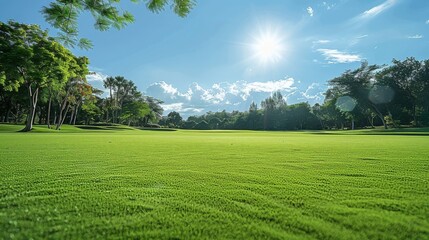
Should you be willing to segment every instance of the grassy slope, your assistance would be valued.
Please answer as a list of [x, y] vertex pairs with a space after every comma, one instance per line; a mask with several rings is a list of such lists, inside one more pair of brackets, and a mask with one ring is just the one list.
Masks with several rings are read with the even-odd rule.
[[0, 238], [111, 238], [129, 236], [190, 239], [217, 238], [272, 238], [395, 239], [424, 239], [429, 237], [429, 186], [428, 182], [429, 160], [429, 136], [325, 134], [290, 132], [201, 131], [180, 131], [172, 132], [129, 130], [85, 130], [68, 127], [58, 134], [38, 134], [49, 130], [38, 129], [33, 133], [12, 133], [15, 126], [0, 125]]

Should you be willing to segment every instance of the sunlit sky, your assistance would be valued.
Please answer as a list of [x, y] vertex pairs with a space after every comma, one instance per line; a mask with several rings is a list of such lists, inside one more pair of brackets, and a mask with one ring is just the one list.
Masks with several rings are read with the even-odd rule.
[[[247, 110], [252, 100], [258, 104], [274, 91], [280, 90], [290, 104], [304, 101], [312, 104], [323, 101], [327, 81], [339, 75], [346, 70], [356, 68], [364, 59], [373, 64], [389, 64], [393, 58], [400, 59], [413, 56], [420, 60], [429, 59], [429, 1], [425, 0], [312, 0], [292, 1], [276, 0], [264, 1], [234, 0], [198, 1], [196, 6], [187, 18], [179, 18], [168, 9], [160, 14], [150, 13], [142, 4], [136, 5], [123, 0], [123, 8], [132, 11], [137, 21], [122, 30], [97, 31], [93, 29], [93, 20], [87, 15], [80, 19], [81, 36], [92, 39], [95, 48], [88, 51], [73, 49], [74, 54], [88, 56], [90, 60], [90, 69], [98, 73], [88, 78], [92, 84], [102, 89], [103, 77], [121, 75], [135, 82], [139, 90], [164, 101], [165, 114], [173, 110], [178, 111], [185, 116], [200, 114], [208, 111], [233, 110]], [[0, 21], [12, 19], [20, 22], [40, 24], [44, 29], [49, 29], [40, 12], [42, 6], [49, 4], [49, 0], [0, 0]], [[54, 35], [56, 31], [49, 30]]]

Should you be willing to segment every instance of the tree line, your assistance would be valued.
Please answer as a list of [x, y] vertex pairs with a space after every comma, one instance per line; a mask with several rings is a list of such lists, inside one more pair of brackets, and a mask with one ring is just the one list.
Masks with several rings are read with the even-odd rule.
[[191, 116], [185, 122], [178, 112], [172, 112], [162, 119], [162, 101], [140, 93], [132, 81], [121, 76], [109, 77], [103, 81], [108, 93], [108, 97], [102, 97], [104, 92], [91, 86], [87, 81], [89, 59], [85, 57], [78, 57], [50, 36], [37, 25], [28, 25], [10, 21], [6, 23], [0, 22], [0, 122], [26, 123], [23, 131], [31, 131], [34, 123], [45, 124], [50, 128], [60, 129], [64, 123], [73, 124], [112, 123], [140, 126], [157, 126], [158, 121], [161, 126], [192, 129], [238, 129], [271, 130], [328, 129], [358, 128], [380, 126], [429, 126], [429, 60], [419, 61], [411, 57], [402, 61], [394, 59], [389, 66], [370, 65], [365, 61], [356, 69], [347, 71], [328, 82], [329, 87], [325, 94], [324, 103], [311, 106], [307, 103], [288, 105], [280, 92], [276, 92], [261, 102], [259, 106], [255, 103], [250, 104], [248, 111], [218, 112], [209, 112], [200, 116]]
[[86, 77], [90, 73], [88, 69], [89, 60], [85, 57], [78, 57], [74, 55], [66, 48], [51, 37], [37, 25], [28, 25], [10, 21], [6, 23], [0, 22], [0, 122], [26, 123], [22, 131], [30, 131], [35, 123], [46, 124], [48, 128], [54, 128], [59, 130], [64, 123], [75, 124], [86, 124], [97, 122], [143, 125], [158, 121], [162, 114], [161, 101], [140, 93], [133, 82], [120, 76], [107, 78], [104, 82], [104, 86], [109, 90], [109, 97], [102, 98], [103, 91], [95, 88], [87, 82]]
[[312, 106], [305, 102], [288, 105], [280, 92], [276, 92], [261, 102], [259, 109], [256, 103], [251, 104], [248, 111], [218, 112], [209, 112], [200, 116], [191, 116], [185, 122], [178, 112], [171, 112], [160, 121], [161, 126], [190, 129], [238, 129], [261, 130], [287, 130], [320, 129], [350, 129], [380, 126], [384, 127], [415, 126], [413, 127], [429, 126], [429, 60], [419, 61], [411, 57], [402, 61], [393, 59], [391, 66], [370, 65], [364, 61], [359, 68], [346, 71], [340, 76], [328, 81], [329, 88], [325, 93], [325, 99], [323, 104], [316, 104]]

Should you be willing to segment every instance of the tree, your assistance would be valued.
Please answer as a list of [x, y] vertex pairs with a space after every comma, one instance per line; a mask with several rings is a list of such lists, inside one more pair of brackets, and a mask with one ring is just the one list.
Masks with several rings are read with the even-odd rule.
[[188, 120], [184, 122], [184, 128], [187, 129], [191, 129], [195, 128], [195, 127], [197, 123], [195, 121], [191, 120]]
[[278, 91], [273, 93], [270, 97], [261, 102], [261, 107], [264, 113], [264, 129], [271, 130], [277, 130], [281, 128], [281, 122], [283, 117], [284, 109], [287, 105], [280, 91]]
[[210, 130], [211, 129], [219, 129], [219, 127], [222, 121], [218, 118], [216, 117], [211, 118], [208, 122]]
[[207, 130], [211, 128], [209, 128], [209, 123], [208, 125], [207, 121], [204, 120], [200, 122], [195, 125], [195, 129], [203, 130]]
[[150, 111], [150, 109], [147, 103], [146, 103], [141, 100], [134, 100], [124, 105], [124, 110], [120, 118], [124, 121], [126, 121], [128, 126], [129, 126], [134, 122], [138, 122], [138, 120], [146, 116]]
[[22, 24], [10, 20], [7, 24], [0, 22], [0, 81], [6, 90], [17, 90], [21, 85], [27, 89], [29, 106], [25, 128], [21, 131], [31, 131], [33, 124], [38, 100], [40, 89], [46, 87], [51, 79], [61, 82], [68, 78], [68, 63], [70, 52], [51, 38], [49, 38], [47, 32], [41, 30], [39, 26]]
[[178, 112], [172, 111], [167, 116], [166, 124], [169, 126], [176, 127], [181, 127], [182, 125], [182, 118]]
[[143, 123], [145, 125], [149, 123], [149, 122], [156, 123], [162, 117], [163, 109], [161, 105], [163, 102], [160, 100], [149, 96], [145, 96], [144, 99], [145, 102], [149, 105], [150, 111], [144, 118]]
[[[109, 120], [109, 110], [111, 110], [113, 112], [113, 89], [115, 85], [115, 79], [112, 77], [107, 77], [104, 81], [103, 79], [103, 84], [104, 88], [110, 89], [109, 90], [110, 101], [108, 101], [106, 115], [106, 122], [110, 121]], [[113, 113], [112, 114], [113, 117]]]
[[[97, 30], [104, 31], [113, 27], [119, 30], [134, 21], [134, 17], [130, 12], [122, 10], [121, 4], [121, 0], [55, 0], [47, 6], [43, 7], [42, 12], [47, 22], [60, 31], [58, 38], [67, 46], [77, 46], [87, 49], [92, 47], [91, 41], [85, 38], [79, 39], [78, 20], [80, 15], [86, 12], [91, 14], [95, 21], [94, 26]], [[157, 13], [163, 10], [166, 6], [170, 6], [177, 15], [184, 18], [191, 10], [195, 4], [194, 0], [145, 0], [146, 6], [150, 11]], [[135, 3], [141, 2], [140, 0], [129, 0]]]
[[396, 94], [396, 99], [393, 104], [397, 105], [396, 109], [407, 109], [412, 117], [412, 124], [415, 126], [419, 125], [418, 113], [420, 108], [423, 108], [425, 96], [429, 87], [429, 78], [427, 62], [421, 62], [411, 57], [401, 61], [395, 59], [391, 62], [394, 64], [384, 69], [376, 76], [379, 83], [385, 86], [389, 86]]
[[[86, 80], [86, 76], [88, 73], [88, 66], [89, 62], [86, 57], [77, 58], [79, 57], [73, 57], [73, 61], [70, 62], [70, 68], [69, 70], [70, 76], [65, 86], [62, 90], [58, 92], [58, 98], [59, 104], [58, 115], [56, 125], [56, 130], [59, 130], [64, 122], [66, 116], [69, 110], [75, 105], [80, 105], [83, 98], [92, 94], [92, 87], [88, 84]], [[73, 116], [70, 117], [73, 118]]]
[[382, 122], [385, 128], [388, 128], [384, 120], [384, 116], [379, 106], [380, 104], [371, 101], [368, 96], [372, 88], [374, 87], [375, 71], [381, 67], [377, 65], [370, 65], [366, 62], [362, 62], [361, 66], [357, 69], [353, 70], [349, 70], [345, 72], [340, 76], [333, 79], [329, 81], [329, 85], [333, 88], [329, 91], [335, 92], [336, 95], [341, 96], [347, 96], [357, 101], [358, 104], [363, 108], [368, 108], [372, 110], [379, 118]]

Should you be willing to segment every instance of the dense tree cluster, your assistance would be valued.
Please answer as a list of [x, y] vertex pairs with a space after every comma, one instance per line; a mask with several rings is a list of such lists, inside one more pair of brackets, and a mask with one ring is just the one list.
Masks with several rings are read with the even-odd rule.
[[[380, 124], [386, 128], [390, 125], [395, 127], [400, 125], [421, 126], [425, 126], [429, 125], [429, 60], [419, 61], [414, 58], [408, 58], [402, 61], [393, 59], [392, 65], [386, 66], [369, 65], [365, 61], [357, 70], [348, 70], [340, 76], [329, 81], [331, 88], [327, 91], [325, 102], [318, 113], [322, 120], [326, 122], [342, 120], [339, 122], [351, 122], [352, 129], [356, 122], [360, 126], [372, 126]], [[340, 110], [341, 115], [331, 113], [335, 105], [336, 110]]]
[[109, 77], [104, 80], [104, 87], [109, 90], [109, 96], [104, 99], [100, 99], [100, 106], [101, 113], [96, 120], [97, 121], [115, 123], [126, 123], [129, 125], [144, 126], [150, 123], [156, 123], [161, 118], [163, 111], [162, 107], [160, 105], [163, 101], [147, 96], [145, 96], [140, 92], [132, 81], [128, 80], [121, 76], [117, 76], [115, 77]]
[[231, 113], [225, 112], [210, 112], [201, 116], [191, 116], [184, 122], [178, 112], [172, 112], [159, 123], [168, 127], [174, 127], [190, 129], [241, 129], [264, 130], [290, 130], [313, 129], [349, 129], [369, 127], [380, 125], [386, 127], [397, 127], [401, 125], [414, 126], [429, 126], [429, 60], [419, 61], [413, 58], [408, 58], [403, 61], [393, 60], [392, 66], [385, 66], [369, 65], [366, 61], [358, 68], [354, 70], [349, 70], [328, 82], [330, 87], [325, 94], [325, 100], [322, 105], [318, 104], [311, 106], [307, 103], [300, 103], [288, 106], [280, 92], [276, 92], [262, 102], [259, 110], [255, 103], [251, 104], [248, 111], [244, 112], [235, 111]]
[[31, 131], [35, 122], [49, 126], [59, 130], [65, 121], [70, 124], [97, 122], [122, 123], [138, 125], [142, 125], [157, 121], [162, 114], [161, 101], [145, 96], [139, 92], [133, 82], [122, 77], [108, 78], [104, 83], [110, 94], [108, 98], [101, 98], [102, 91], [94, 88], [87, 82], [86, 77], [89, 73], [88, 68], [89, 60], [85, 57], [76, 57], [67, 49], [50, 37], [46, 31], [42, 31], [39, 26], [22, 24], [11, 21], [7, 23], [0, 22], [0, 121], [5, 122], [25, 123], [26, 125], [23, 131]]
[[219, 112], [209, 112], [200, 116], [191, 116], [186, 121], [182, 121], [180, 114], [176, 112], [172, 112], [161, 120], [160, 124], [165, 126], [189, 129], [199, 129], [203, 130], [212, 129], [235, 129], [258, 130], [291, 130], [314, 129], [321, 129], [320, 123], [316, 116], [312, 113], [312, 109], [308, 103], [302, 103], [291, 105], [287, 105], [280, 92], [276, 92], [261, 103], [260, 110], [255, 103], [252, 103], [248, 111], [244, 112], [234, 111], [230, 113], [225, 111]]

